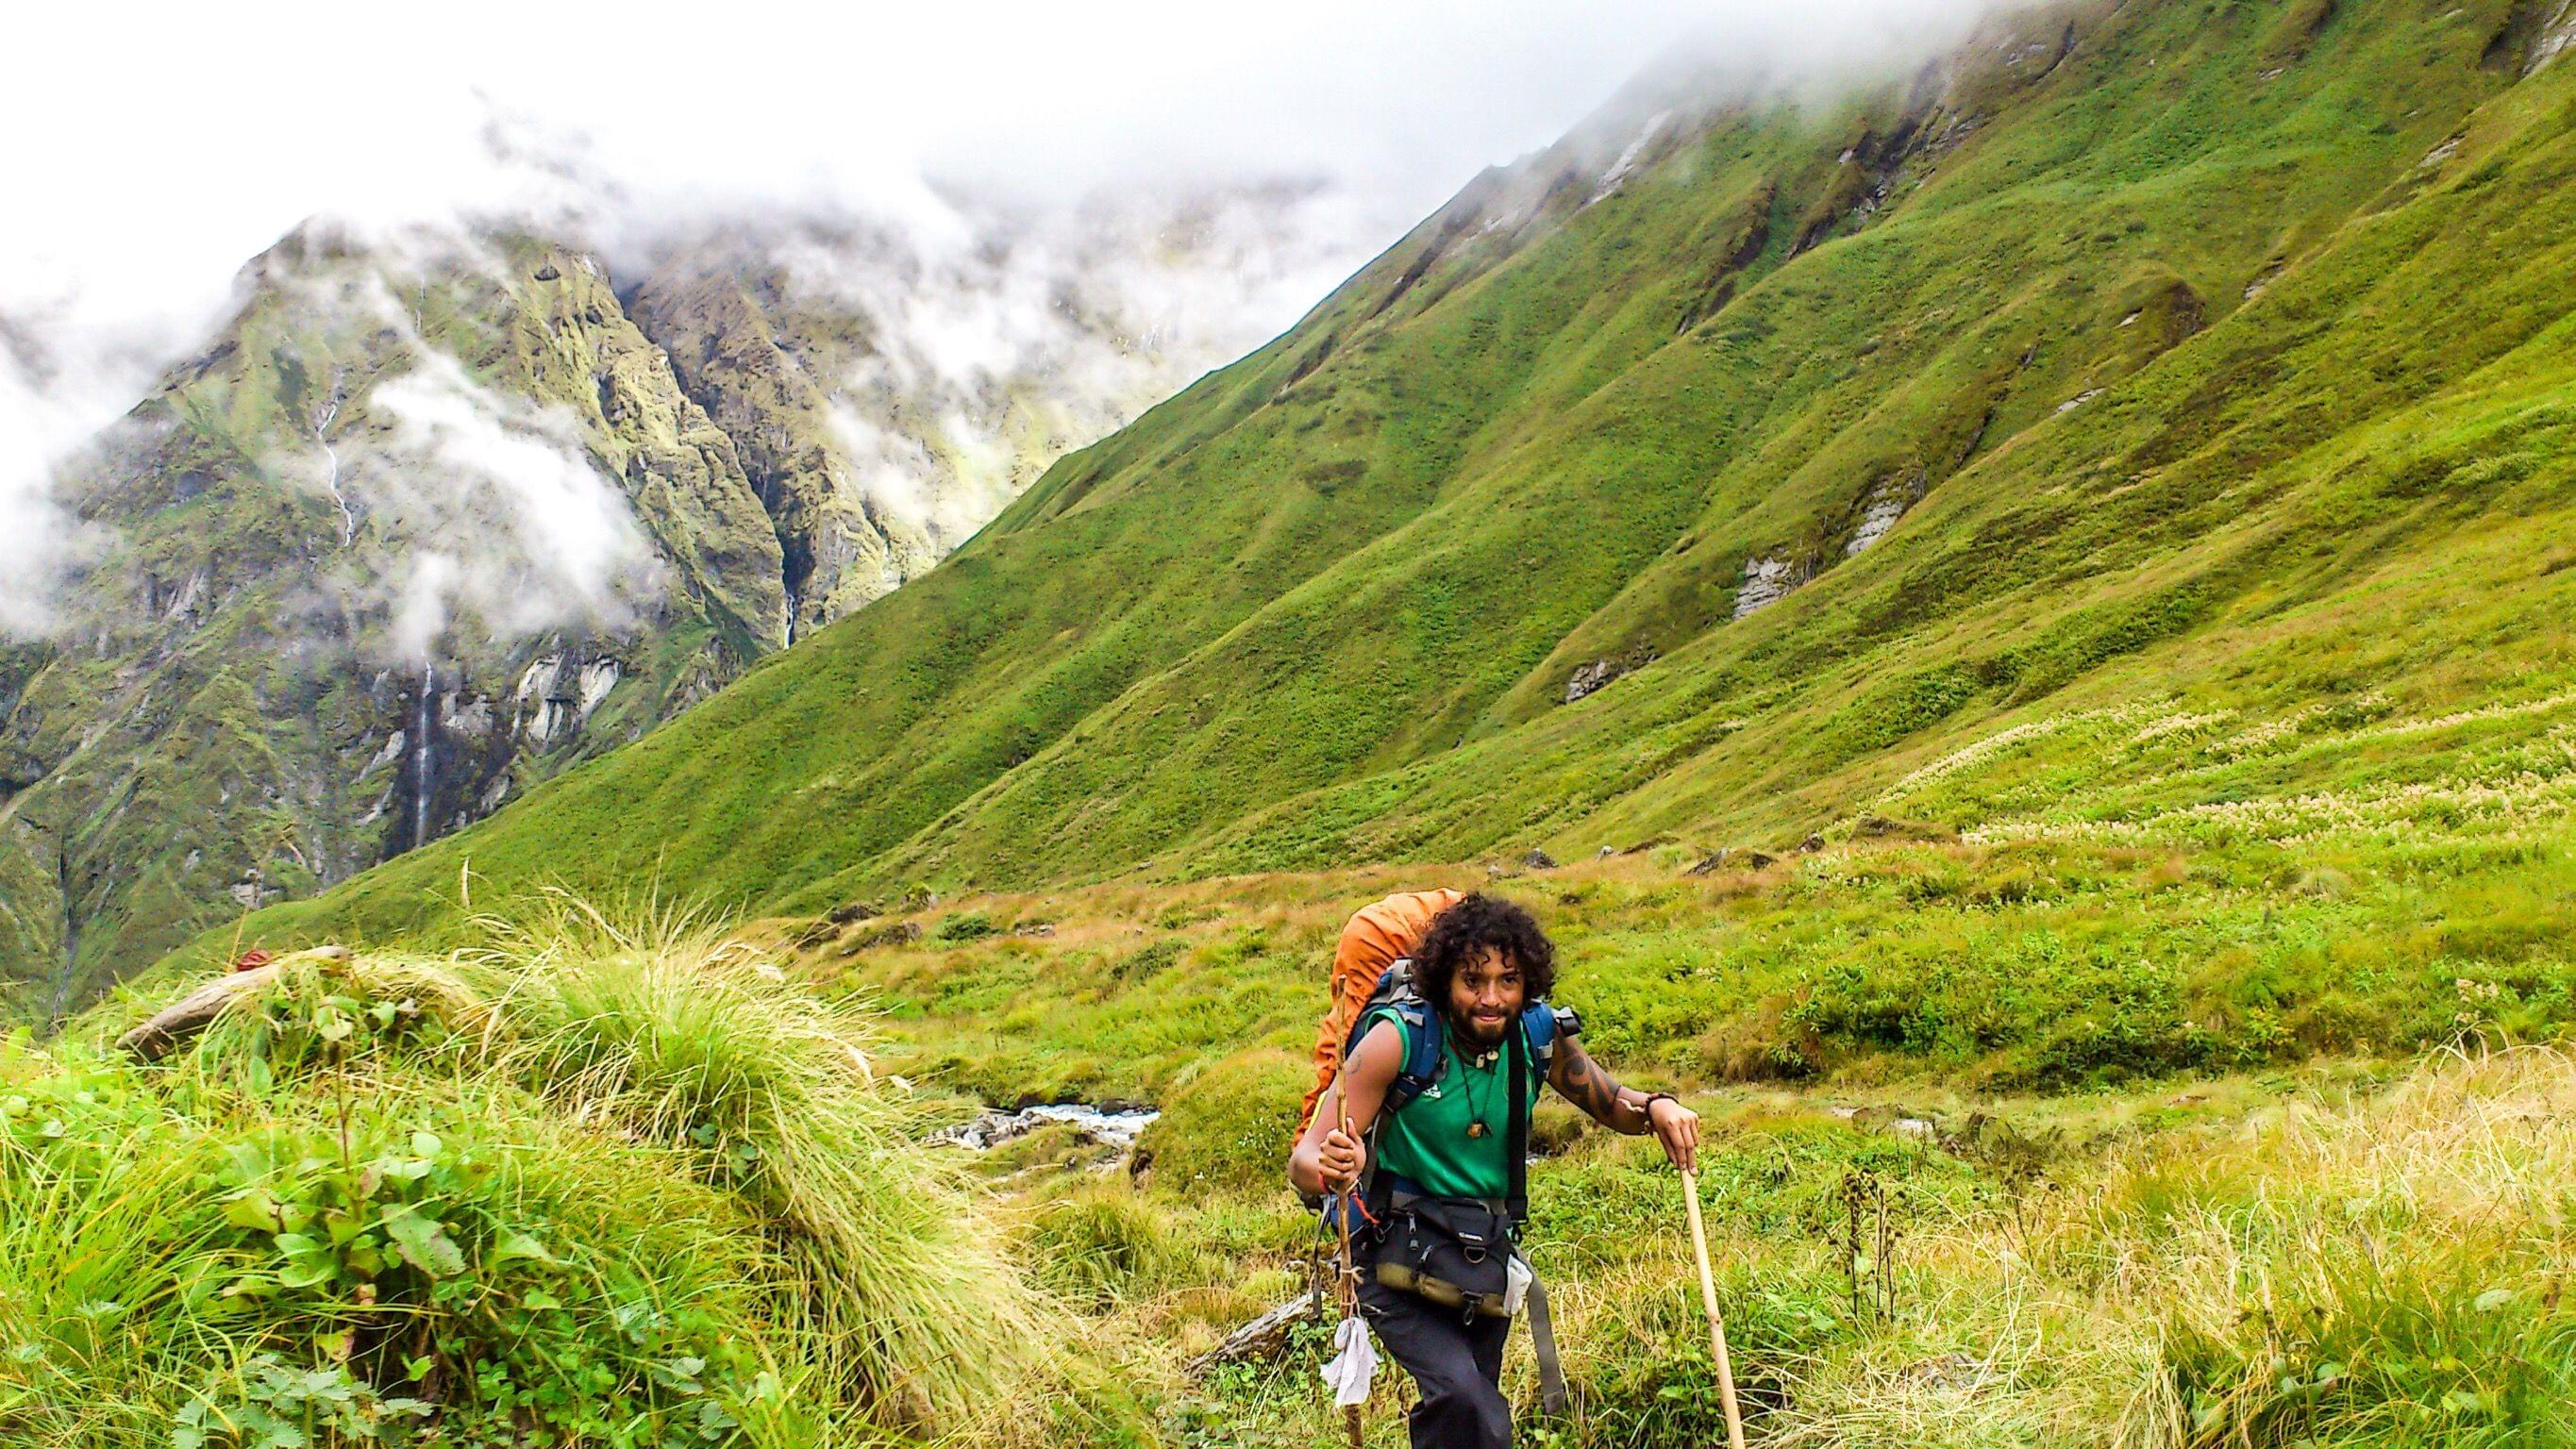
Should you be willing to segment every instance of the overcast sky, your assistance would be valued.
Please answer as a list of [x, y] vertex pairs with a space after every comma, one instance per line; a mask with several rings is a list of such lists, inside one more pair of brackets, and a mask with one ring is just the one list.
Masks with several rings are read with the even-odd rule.
[[1946, 33], [1981, 0], [1326, 0], [1249, 6], [1157, 0], [800, 5], [761, 2], [534, 8], [467, 0], [433, 7], [331, 4], [48, 5], [14, 13], [0, 99], [0, 424], [0, 591], [58, 549], [67, 520], [44, 512], [45, 463], [124, 409], [152, 374], [216, 321], [238, 266], [306, 217], [321, 214], [380, 226], [520, 206], [569, 164], [591, 196], [610, 187], [618, 226], [647, 227], [781, 208], [927, 215], [925, 177], [1049, 203], [1107, 187], [1291, 175], [1333, 183], [1369, 219], [1368, 248], [1388, 242], [1482, 167], [1547, 144], [1685, 35], [1749, 69], [1808, 73]]
[[1716, 0], [1390, 0], [1237, 6], [1161, 1], [796, 6], [732, 1], [681, 7], [239, 5], [35, 7], [15, 16], [0, 121], [12, 143], [0, 161], [0, 305], [70, 300], [94, 321], [147, 320], [203, 291], [306, 215], [324, 211], [382, 221], [500, 200], [525, 180], [493, 165], [482, 136], [496, 109], [538, 146], [587, 137], [592, 163], [659, 205], [824, 197], [861, 207], [892, 204], [924, 172], [1055, 196], [1143, 176], [1328, 172], [1406, 216], [1425, 211], [1479, 167], [1546, 143], [1697, 20], [1733, 8]]
[[761, 2], [530, 8], [468, 1], [431, 7], [291, 4], [29, 6], [13, 17], [0, 120], [12, 142], [0, 159], [0, 308], [67, 303], [97, 322], [147, 321], [191, 300], [307, 214], [400, 219], [503, 198], [526, 179], [493, 164], [483, 136], [496, 111], [544, 148], [587, 138], [591, 163], [655, 206], [825, 198], [844, 206], [892, 206], [925, 172], [1057, 197], [1139, 178], [1293, 172], [1329, 175], [1385, 208], [1395, 226], [1430, 209], [1480, 167], [1546, 144], [1684, 34], [1705, 34], [1750, 64], [1808, 64], [1883, 47], [1888, 33], [1941, 22], [1971, 0], [1312, 0], [1259, 6], [1152, 0], [800, 5]]

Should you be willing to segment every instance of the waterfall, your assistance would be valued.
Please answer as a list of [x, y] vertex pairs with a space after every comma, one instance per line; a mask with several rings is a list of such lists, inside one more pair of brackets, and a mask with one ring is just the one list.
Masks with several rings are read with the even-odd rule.
[[55, 983], [45, 1025], [48, 1034], [59, 1027], [67, 1013], [74, 981], [78, 971], [80, 923], [68, 853], [68, 841], [57, 836], [57, 887], [60, 900], [62, 944], [62, 970]]
[[354, 514], [340, 486], [340, 465], [335, 450], [327, 439], [327, 429], [335, 418], [341, 403], [335, 376], [333, 396], [315, 419], [314, 435], [325, 456], [326, 462], [325, 483], [340, 517], [342, 545], [347, 548], [354, 540]]
[[435, 781], [432, 745], [432, 709], [436, 686], [434, 665], [427, 665], [416, 703], [412, 757], [414, 789], [412, 847], [417, 848], [427, 842], [428, 816]]

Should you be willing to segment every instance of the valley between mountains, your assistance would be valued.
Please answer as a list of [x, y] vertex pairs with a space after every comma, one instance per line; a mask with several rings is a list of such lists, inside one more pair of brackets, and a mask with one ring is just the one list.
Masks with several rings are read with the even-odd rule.
[[[1559, 146], [1477, 180], [1278, 339], [1063, 460], [939, 567], [799, 644], [640, 741], [548, 783], [490, 820], [315, 898], [252, 916], [253, 934], [438, 938], [469, 866], [481, 898], [553, 883], [596, 894], [658, 887], [727, 911], [808, 911], [935, 891], [1629, 849], [1658, 842], [1779, 849], [1874, 814], [1918, 819], [1994, 843], [2085, 835], [2154, 847], [2243, 832], [2292, 839], [2321, 817], [2468, 835], [2561, 806], [2558, 765], [2490, 800], [2489, 751], [2553, 758], [2567, 689], [2565, 159], [2567, 74], [2532, 9], [2130, 4], [2017, 15], [1940, 65], [1833, 108], [1709, 102], [1688, 76], [1650, 76]], [[2213, 735], [2249, 731], [2264, 743], [2207, 754]]]
[[[1646, 72], [1555, 145], [1479, 175], [1274, 337], [1219, 368], [1065, 415], [1060, 371], [988, 397], [968, 446], [912, 457], [905, 399], [821, 386], [901, 348], [882, 307], [823, 301], [722, 237], [629, 285], [541, 237], [479, 237], [469, 264], [387, 271], [318, 232], [280, 247], [223, 344], [172, 376], [83, 475], [126, 529], [78, 628], [0, 658], [0, 951], [26, 1031], [0, 1040], [0, 1437], [55, 1449], [580, 1444], [1319, 1448], [1353, 1432], [1324, 1389], [1334, 1246], [1282, 1177], [1336, 938], [1358, 906], [1435, 885], [1507, 897], [1550, 931], [1587, 1052], [1702, 1114], [1698, 1198], [1750, 1443], [1781, 1449], [2572, 1449], [2576, 1311], [2567, 1289], [2576, 1128], [2576, 5], [2567, 0], [2070, 0], [1991, 11], [1962, 46], [1861, 85], [1789, 96], [1678, 61]], [[1548, 1099], [1531, 1120], [1529, 1258], [1548, 1284], [1575, 1408], [1551, 1415], [1517, 1327], [1500, 1380], [1524, 1445], [1683, 1449], [1727, 1433], [1679, 1179], [1655, 1150]], [[500, 477], [615, 480], [634, 533], [421, 577], [456, 509], [515, 507]], [[1387, 1373], [1361, 1415], [1360, 1443], [1401, 1444], [1410, 1382]], [[255, 488], [247, 436], [303, 439], [298, 488]], [[230, 1001], [186, 1042], [127, 1033], [199, 990]], [[359, 300], [315, 325], [284, 299], [310, 287]], [[844, 486], [904, 458], [929, 492]]]

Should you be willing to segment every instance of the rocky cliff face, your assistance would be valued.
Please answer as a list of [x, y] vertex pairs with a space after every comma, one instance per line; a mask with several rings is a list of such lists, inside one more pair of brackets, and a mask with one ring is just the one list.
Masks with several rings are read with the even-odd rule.
[[527, 785], [718, 686], [786, 635], [778, 545], [729, 439], [681, 390], [664, 354], [629, 321], [596, 261], [543, 241], [509, 237], [398, 259], [314, 229], [290, 237], [247, 269], [244, 305], [202, 354], [176, 370], [69, 471], [67, 500], [115, 541], [59, 598], [60, 632], [19, 654], [0, 752], [14, 787], [0, 818], [0, 965], [38, 1012], [58, 1013], [96, 989], [126, 950], [178, 937], [215, 914], [314, 889], [476, 818]]
[[1114, 430], [1212, 365], [1263, 339], [1233, 327], [1241, 305], [1216, 293], [1276, 289], [1300, 306], [1339, 277], [1315, 269], [1326, 230], [1313, 189], [1286, 186], [1217, 192], [1158, 206], [1096, 205], [1071, 217], [970, 216], [980, 238], [971, 247], [938, 246], [890, 225], [804, 222], [782, 235], [723, 232], [681, 250], [647, 277], [631, 301], [635, 320], [666, 348], [684, 389], [728, 434], [778, 533], [793, 636], [800, 637], [914, 578], [989, 520], [1064, 451]]
[[[62, 496], [103, 543], [54, 602], [55, 627], [41, 640], [0, 641], [0, 990], [19, 1014], [58, 1016], [134, 965], [234, 912], [311, 892], [473, 821], [580, 760], [641, 733], [740, 675], [751, 663], [928, 569], [1062, 452], [1119, 425], [1181, 378], [1256, 340], [1219, 326], [1157, 337], [1135, 323], [1143, 293], [1094, 301], [1003, 244], [936, 267], [896, 235], [853, 228], [728, 233], [674, 248], [624, 297], [596, 255], [529, 234], [424, 234], [359, 241], [309, 225], [246, 267], [232, 320], [62, 473]], [[1233, 263], [1169, 215], [1145, 235], [1171, 277]], [[1339, 244], [1271, 208], [1280, 257], [1313, 260]], [[1102, 233], [1111, 254], [1139, 238]]]

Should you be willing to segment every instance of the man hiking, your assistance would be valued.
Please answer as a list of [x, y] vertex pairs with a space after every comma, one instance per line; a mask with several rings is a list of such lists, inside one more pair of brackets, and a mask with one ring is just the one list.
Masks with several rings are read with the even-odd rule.
[[1554, 948], [1526, 910], [1498, 898], [1469, 894], [1440, 910], [1407, 959], [1395, 962], [1360, 1011], [1339, 1071], [1290, 1155], [1289, 1178], [1302, 1193], [1351, 1199], [1359, 1305], [1389, 1353], [1413, 1375], [1421, 1396], [1408, 1421], [1413, 1449], [1507, 1449], [1513, 1440], [1510, 1407], [1499, 1386], [1504, 1343], [1529, 1277], [1511, 1245], [1522, 1213], [1527, 1124], [1542, 1078], [1598, 1122], [1625, 1135], [1654, 1134], [1677, 1167], [1695, 1170], [1698, 1117], [1669, 1094], [1641, 1092], [1618, 1084], [1572, 1039], [1580, 1023], [1544, 1003], [1555, 981]]

